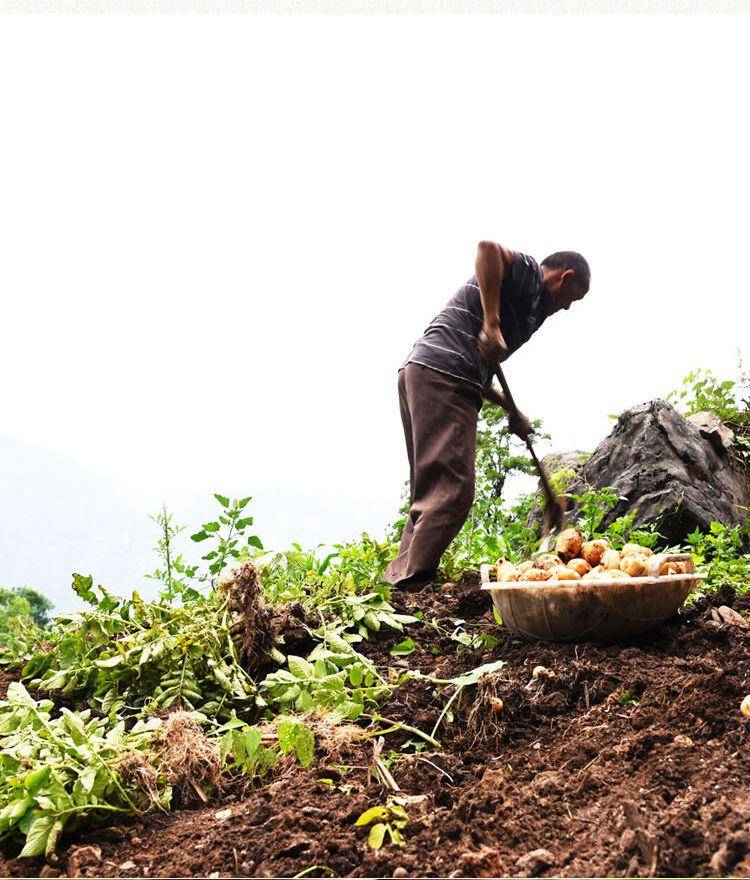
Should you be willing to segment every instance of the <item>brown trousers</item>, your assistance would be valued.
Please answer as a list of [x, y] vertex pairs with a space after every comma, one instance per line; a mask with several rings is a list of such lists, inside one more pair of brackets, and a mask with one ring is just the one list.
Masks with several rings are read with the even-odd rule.
[[399, 373], [398, 386], [400, 406], [410, 468], [410, 507], [397, 556], [386, 569], [385, 580], [395, 585], [427, 581], [434, 578], [441, 556], [463, 525], [474, 499], [477, 417], [483, 401], [479, 389], [469, 383], [415, 363], [408, 363]]

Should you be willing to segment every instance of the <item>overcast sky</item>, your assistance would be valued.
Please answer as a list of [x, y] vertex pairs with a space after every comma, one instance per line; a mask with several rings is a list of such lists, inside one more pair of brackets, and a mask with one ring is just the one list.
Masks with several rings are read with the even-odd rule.
[[592, 264], [592, 289], [585, 301], [554, 317], [507, 363], [507, 376], [519, 404], [531, 417], [542, 417], [558, 448], [592, 448], [612, 427], [607, 414], [665, 393], [695, 365], [731, 372], [750, 325], [746, 256], [748, 228], [748, 18], [573, 17], [255, 17], [4, 18], [0, 31], [0, 176], [0, 289], [2, 316], [0, 433], [75, 459], [87, 469], [114, 479], [148, 511], [160, 497], [279, 488], [323, 495], [396, 502], [407, 471], [396, 397], [396, 370], [427, 323], [472, 272], [477, 240], [491, 238], [539, 259], [558, 249], [580, 249]]

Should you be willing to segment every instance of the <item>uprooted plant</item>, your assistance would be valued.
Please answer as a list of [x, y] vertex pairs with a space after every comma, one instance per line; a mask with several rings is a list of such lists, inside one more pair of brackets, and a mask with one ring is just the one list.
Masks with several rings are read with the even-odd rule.
[[[135, 592], [128, 600], [113, 595], [101, 586], [94, 588], [92, 578], [74, 574], [73, 589], [91, 607], [87, 610], [60, 616], [45, 634], [32, 634], [31, 640], [4, 657], [5, 666], [20, 668], [21, 678], [40, 691], [82, 697], [95, 710], [114, 716], [122, 710], [146, 715], [168, 708], [198, 709], [220, 719], [234, 710], [251, 720], [255, 713], [255, 685], [238, 656], [251, 657], [247, 665], [261, 665], [272, 641], [252, 572], [245, 566], [224, 590], [214, 591], [204, 600], [179, 605], [163, 600], [148, 603]], [[232, 625], [244, 622], [253, 629], [242, 629], [239, 653], [231, 634]]]
[[[53, 855], [61, 834], [85, 821], [87, 825], [101, 823], [113, 814], [138, 814], [171, 807], [175, 796], [180, 803], [205, 802], [239, 771], [250, 784], [276, 766], [281, 755], [294, 755], [304, 767], [312, 761], [315, 734], [300, 720], [280, 721], [272, 733], [249, 726], [235, 716], [218, 729], [201, 714], [176, 711], [164, 718], [152, 717], [128, 725], [123, 717], [94, 717], [90, 710], [72, 711], [63, 707], [57, 715], [51, 700], [34, 700], [20, 682], [10, 684], [6, 701], [0, 703], [0, 839], [17, 837], [25, 839], [20, 856]], [[209, 728], [205, 734], [200, 722]]]
[[[86, 816], [86, 822], [100, 821], [111, 813], [138, 813], [170, 805], [171, 791], [167, 778], [154, 769], [147, 757], [162, 722], [158, 719], [137, 723], [128, 731], [123, 720], [113, 724], [107, 718], [91, 717], [90, 711], [76, 712], [63, 708], [57, 717], [52, 717], [53, 705], [50, 700], [34, 701], [21, 683], [11, 683], [6, 700], [0, 707], [0, 838], [18, 834], [26, 838], [20, 856], [51, 855], [63, 830]], [[135, 768], [149, 767], [139, 774]]]

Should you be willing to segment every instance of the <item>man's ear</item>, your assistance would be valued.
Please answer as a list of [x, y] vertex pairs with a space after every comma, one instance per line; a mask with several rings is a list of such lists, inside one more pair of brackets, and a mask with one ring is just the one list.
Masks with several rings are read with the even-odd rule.
[[576, 272], [572, 269], [568, 268], [563, 271], [560, 277], [560, 281], [561, 285], [565, 283], [567, 279], [568, 280], [572, 280]]

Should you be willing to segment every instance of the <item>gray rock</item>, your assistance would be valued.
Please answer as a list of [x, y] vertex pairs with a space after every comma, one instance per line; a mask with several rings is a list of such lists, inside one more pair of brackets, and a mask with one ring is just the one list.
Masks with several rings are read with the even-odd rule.
[[750, 622], [738, 612], [727, 606], [721, 606], [717, 609], [715, 608], [711, 610], [711, 615], [713, 620], [720, 624], [732, 625], [747, 629], [750, 625]]
[[636, 525], [659, 524], [659, 530], [670, 543], [678, 543], [696, 527], [705, 531], [713, 520], [728, 525], [740, 524], [744, 518], [743, 506], [750, 506], [750, 478], [721, 446], [719, 451], [713, 441], [704, 437], [699, 428], [684, 418], [666, 401], [658, 399], [629, 409], [620, 416], [612, 432], [580, 466], [577, 477], [567, 489], [579, 495], [590, 486], [597, 488], [613, 485], [623, 497], [608, 514], [605, 525], [622, 515], [637, 509]]

